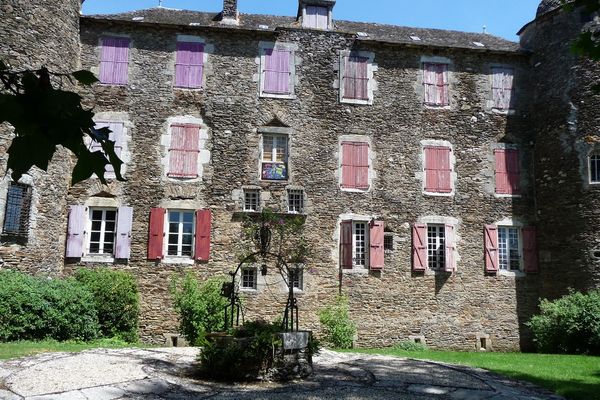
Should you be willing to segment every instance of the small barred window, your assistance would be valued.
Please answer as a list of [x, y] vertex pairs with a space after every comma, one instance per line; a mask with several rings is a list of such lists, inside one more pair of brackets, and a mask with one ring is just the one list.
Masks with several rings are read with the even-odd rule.
[[288, 212], [291, 213], [300, 213], [298, 214], [304, 213], [304, 190], [288, 190]]
[[394, 238], [393, 234], [389, 233], [390, 234], [386, 233], [384, 236], [384, 250], [387, 251], [393, 251], [394, 249]]
[[244, 191], [244, 211], [253, 212], [260, 211], [260, 191], [256, 189], [248, 189]]
[[256, 268], [244, 268], [243, 270], [242, 268], [241, 281], [241, 288], [244, 289], [249, 289], [256, 290], [257, 288], [257, 272]]
[[26, 244], [28, 237], [31, 202], [31, 186], [18, 183], [11, 182], [8, 189], [4, 219], [2, 237], [2, 241], [21, 244]]

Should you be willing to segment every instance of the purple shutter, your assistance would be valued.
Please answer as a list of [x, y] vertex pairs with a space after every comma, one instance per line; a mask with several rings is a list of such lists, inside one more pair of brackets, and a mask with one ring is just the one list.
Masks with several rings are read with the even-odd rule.
[[87, 207], [80, 205], [69, 205], [68, 225], [66, 249], [65, 257], [70, 258], [81, 258], [83, 255], [85, 231], [85, 228], [87, 220]]
[[182, 178], [196, 178], [198, 174], [199, 135], [199, 126], [195, 125], [179, 124], [175, 124], [171, 126], [171, 144], [169, 150], [169, 169], [168, 176]]
[[522, 229], [523, 239], [523, 247], [524, 265], [524, 269], [526, 273], [539, 273], [538, 253], [536, 235], [536, 227], [525, 227]]
[[208, 261], [210, 256], [211, 230], [211, 211], [207, 209], [196, 210], [195, 244], [195, 250], [194, 255], [196, 260], [203, 261]]
[[175, 86], [183, 88], [202, 88], [204, 53], [204, 44], [196, 42], [177, 42], [177, 49], [175, 69]]
[[107, 37], [101, 39], [102, 44], [100, 66], [100, 82], [105, 84], [122, 85], [126, 85], [128, 81], [129, 38]]
[[354, 154], [354, 144], [351, 142], [342, 142], [341, 147], [342, 156], [341, 154], [342, 163], [341, 161], [342, 175], [342, 188], [356, 188], [355, 179]]
[[290, 64], [292, 60], [292, 52], [285, 49], [265, 49], [265, 53], [264, 82], [263, 91], [267, 93], [278, 94], [284, 95], [290, 93], [290, 81], [291, 71]]
[[133, 212], [133, 208], [124, 206], [118, 208], [117, 225], [116, 244], [114, 257], [117, 259], [129, 259], [130, 257], [132, 224]]
[[445, 226], [445, 272], [453, 272], [457, 270], [456, 264], [455, 251], [456, 246], [455, 233], [455, 229], [453, 225], [447, 224]]
[[496, 225], [486, 225], [484, 228], [484, 248], [485, 268], [486, 272], [494, 272], [498, 271], [499, 260], [498, 247], [498, 230]]
[[370, 251], [369, 255], [370, 263], [370, 270], [383, 270], [384, 266], [384, 221], [373, 221], [370, 226], [369, 240], [370, 242]]
[[427, 270], [427, 225], [423, 224], [414, 224], [412, 231], [412, 261], [413, 271], [419, 272]]
[[148, 245], [148, 260], [161, 260], [164, 256], [163, 248], [164, 232], [164, 222], [167, 209], [161, 208], [152, 208], [150, 211], [149, 232]]
[[340, 222], [340, 240], [339, 259], [340, 265], [342, 269], [353, 269], [352, 229], [352, 221], [348, 220]]

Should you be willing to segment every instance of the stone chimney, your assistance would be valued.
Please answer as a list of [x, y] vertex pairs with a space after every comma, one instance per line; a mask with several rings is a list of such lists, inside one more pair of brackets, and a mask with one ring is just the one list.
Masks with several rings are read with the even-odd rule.
[[223, 8], [221, 22], [226, 24], [230, 24], [237, 25], [239, 22], [239, 13], [237, 5], [237, 0], [223, 0]]

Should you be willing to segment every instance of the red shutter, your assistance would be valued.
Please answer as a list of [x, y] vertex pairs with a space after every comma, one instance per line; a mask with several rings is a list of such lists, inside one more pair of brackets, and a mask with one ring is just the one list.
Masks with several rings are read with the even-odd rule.
[[506, 154], [504, 149], [496, 149], [495, 152], [496, 169], [495, 173], [496, 185], [496, 194], [510, 194], [510, 187], [508, 183], [508, 176], [506, 164]]
[[148, 243], [148, 259], [151, 260], [162, 259], [164, 255], [163, 252], [164, 230], [164, 222], [166, 211], [164, 208], [152, 208], [150, 211], [149, 236]]
[[499, 258], [498, 257], [498, 231], [496, 225], [486, 225], [484, 228], [484, 248], [485, 268], [486, 272], [494, 272], [498, 271]]
[[353, 269], [352, 240], [352, 221], [342, 221], [340, 224], [340, 243], [339, 260], [341, 268], [346, 269]]
[[211, 211], [207, 209], [196, 210], [195, 247], [195, 259], [201, 261], [208, 261], [210, 256], [211, 230]]
[[445, 226], [445, 272], [452, 272], [457, 270], [456, 264], [455, 251], [456, 246], [455, 243], [455, 229], [453, 225], [447, 224]]
[[425, 167], [424, 165], [425, 173], [425, 190], [429, 192], [435, 192], [439, 186], [437, 170], [438, 170], [437, 161], [437, 155], [434, 147], [425, 147], [424, 149]]
[[354, 146], [352, 142], [342, 142], [341, 147], [342, 156], [341, 154], [342, 163], [341, 161], [342, 173], [342, 188], [355, 188], [355, 170], [353, 162], [354, 162]]
[[370, 270], [382, 270], [384, 267], [384, 221], [373, 221], [370, 226], [369, 241], [370, 239]]
[[199, 126], [195, 125], [185, 125], [177, 124], [171, 126], [171, 143], [169, 151], [169, 171], [168, 175], [171, 177], [188, 178], [196, 178], [198, 174], [199, 133]]
[[539, 273], [538, 253], [536, 235], [536, 227], [525, 227], [522, 229], [523, 239], [523, 245], [524, 267], [526, 273]]
[[427, 268], [427, 225], [423, 224], [413, 224], [412, 239], [412, 245], [413, 271], [425, 271]]
[[355, 187], [359, 189], [365, 189], [365, 190], [369, 188], [369, 147], [368, 143], [354, 143], [354, 161], [355, 183]]

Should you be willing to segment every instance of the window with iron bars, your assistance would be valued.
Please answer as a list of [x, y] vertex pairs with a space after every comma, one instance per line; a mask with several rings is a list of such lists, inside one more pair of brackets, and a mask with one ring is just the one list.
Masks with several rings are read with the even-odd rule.
[[288, 213], [296, 213], [300, 214], [304, 213], [304, 194], [303, 190], [294, 190], [290, 189], [288, 192]]
[[11, 182], [9, 186], [7, 194], [2, 235], [0, 239], [4, 242], [22, 244], [26, 244], [28, 239], [30, 212], [31, 206], [31, 199], [32, 195], [31, 186], [19, 183]]
[[428, 261], [429, 270], [443, 270], [445, 266], [445, 225], [427, 225], [427, 239]]

